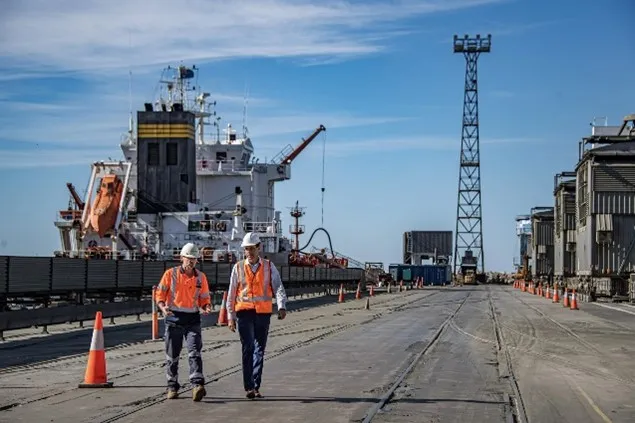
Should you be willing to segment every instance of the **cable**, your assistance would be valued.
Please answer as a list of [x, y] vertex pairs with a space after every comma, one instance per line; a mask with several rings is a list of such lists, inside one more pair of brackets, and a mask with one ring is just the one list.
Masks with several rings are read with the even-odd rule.
[[325, 183], [325, 159], [326, 139], [326, 135], [324, 132], [323, 137], [323, 146], [322, 169], [322, 176], [321, 199], [321, 225], [323, 228], [324, 224], [324, 205]]

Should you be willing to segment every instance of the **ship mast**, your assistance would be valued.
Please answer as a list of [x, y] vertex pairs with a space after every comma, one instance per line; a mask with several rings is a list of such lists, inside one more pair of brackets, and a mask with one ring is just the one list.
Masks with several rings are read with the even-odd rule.
[[304, 233], [305, 231], [304, 225], [299, 225], [299, 219], [305, 214], [304, 211], [305, 207], [301, 207], [298, 205], [298, 201], [296, 201], [296, 206], [290, 209], [290, 214], [294, 219], [295, 223], [290, 226], [290, 233], [295, 236], [294, 247], [293, 245], [293, 250], [299, 250], [299, 235]]
[[[209, 111], [210, 108], [215, 106], [216, 102], [207, 103], [207, 99], [211, 94], [207, 92], [200, 92], [198, 84], [198, 69], [195, 64], [191, 68], [181, 65], [176, 68], [169, 66], [165, 69], [159, 83], [165, 85], [167, 91], [166, 98], [161, 94], [155, 103], [157, 110], [170, 111], [189, 111], [195, 115], [196, 122], [197, 144], [204, 144], [204, 125], [210, 125], [209, 117], [217, 114]], [[195, 79], [196, 81], [193, 86], [191, 82]], [[166, 77], [166, 72], [171, 74]]]

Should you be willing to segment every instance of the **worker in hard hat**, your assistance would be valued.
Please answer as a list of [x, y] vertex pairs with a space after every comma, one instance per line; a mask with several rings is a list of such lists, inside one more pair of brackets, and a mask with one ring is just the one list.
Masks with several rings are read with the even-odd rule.
[[178, 380], [179, 357], [182, 349], [184, 338], [187, 344], [189, 367], [189, 380], [193, 388], [192, 395], [193, 401], [201, 401], [206, 394], [204, 386], [205, 382], [201, 355], [202, 345], [201, 323], [200, 310], [205, 314], [209, 314], [212, 310], [208, 281], [206, 275], [195, 267], [199, 256], [199, 250], [195, 244], [187, 243], [180, 251], [181, 265], [169, 269], [164, 273], [157, 290], [156, 298], [157, 304], [165, 317], [165, 348], [167, 363], [166, 368], [168, 392], [167, 399], [177, 398], [180, 387]]
[[271, 316], [273, 312], [272, 298], [275, 291], [277, 306], [277, 319], [284, 319], [286, 315], [286, 294], [279, 272], [276, 267], [271, 261], [260, 257], [261, 242], [257, 233], [250, 232], [245, 235], [241, 245], [244, 250], [245, 258], [234, 265], [230, 279], [230, 285], [226, 305], [228, 316], [228, 326], [231, 331], [238, 330], [242, 347], [242, 359], [243, 383], [247, 398], [251, 399], [263, 397], [260, 391], [265, 351], [269, 329]]

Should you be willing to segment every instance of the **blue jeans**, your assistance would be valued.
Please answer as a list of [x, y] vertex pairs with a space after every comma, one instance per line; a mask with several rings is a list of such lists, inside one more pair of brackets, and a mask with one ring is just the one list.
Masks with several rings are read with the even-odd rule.
[[242, 346], [242, 359], [243, 381], [245, 391], [254, 390], [258, 390], [261, 384], [265, 350], [270, 326], [271, 314], [258, 314], [253, 310], [245, 310], [236, 313], [237, 317], [237, 326]]

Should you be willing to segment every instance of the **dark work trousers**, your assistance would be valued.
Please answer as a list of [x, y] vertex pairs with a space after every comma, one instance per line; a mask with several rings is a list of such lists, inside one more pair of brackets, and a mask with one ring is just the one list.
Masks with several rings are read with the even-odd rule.
[[201, 326], [200, 321], [187, 321], [177, 324], [166, 322], [165, 341], [167, 367], [166, 371], [168, 388], [177, 390], [181, 389], [178, 380], [179, 358], [182, 349], [184, 339], [185, 339], [188, 352], [189, 371], [189, 380], [192, 385], [204, 385], [204, 378], [201, 354], [202, 344]]
[[236, 313], [237, 319], [237, 326], [242, 346], [242, 360], [243, 380], [245, 392], [253, 389], [258, 390], [261, 384], [265, 350], [270, 326], [271, 314], [258, 314], [253, 310], [244, 310]]

